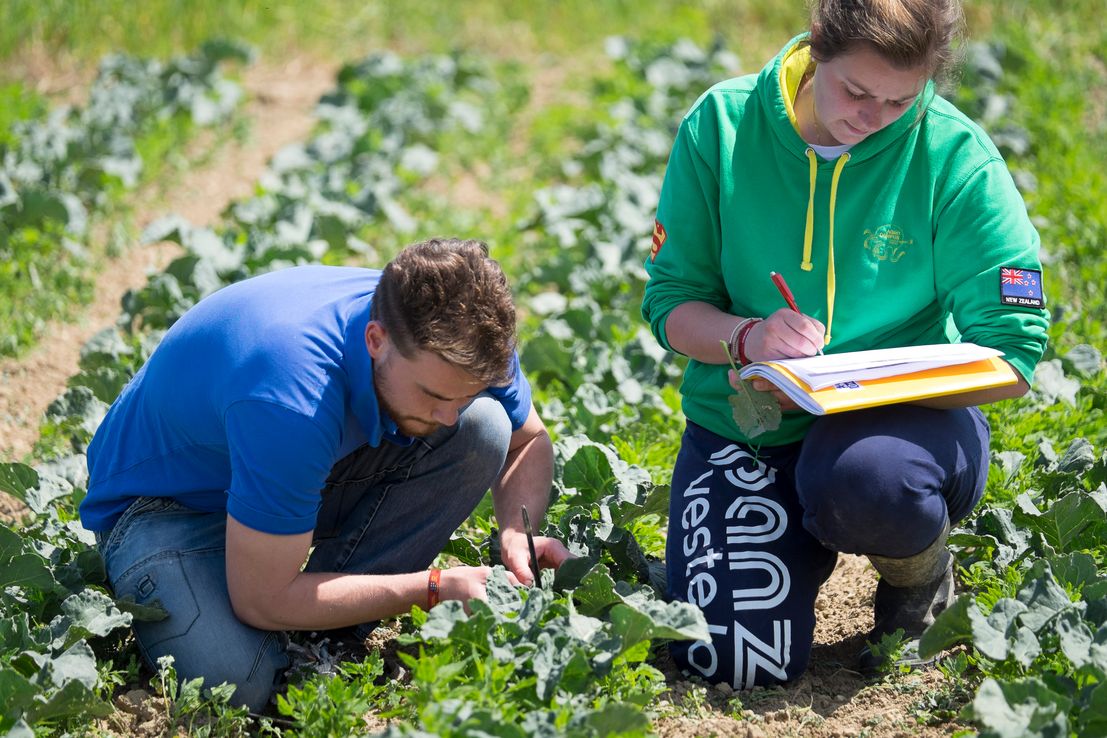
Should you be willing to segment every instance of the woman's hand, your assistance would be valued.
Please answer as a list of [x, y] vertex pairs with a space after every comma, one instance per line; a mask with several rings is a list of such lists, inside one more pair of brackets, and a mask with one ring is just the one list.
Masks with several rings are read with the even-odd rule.
[[[751, 328], [745, 339], [744, 352], [749, 361], [763, 361], [785, 358], [796, 358], [815, 355], [824, 344], [825, 326], [815, 319], [787, 308], [781, 308]], [[799, 406], [773, 384], [763, 378], [754, 378], [750, 384], [757, 391], [770, 393], [778, 402], [782, 411], [799, 410]], [[740, 379], [732, 369], [728, 375], [730, 384], [737, 392]]]
[[825, 326], [815, 319], [785, 307], [778, 310], [752, 327], [746, 337], [744, 347], [746, 357], [751, 361], [762, 361], [785, 358], [795, 358], [816, 355], [824, 344]]

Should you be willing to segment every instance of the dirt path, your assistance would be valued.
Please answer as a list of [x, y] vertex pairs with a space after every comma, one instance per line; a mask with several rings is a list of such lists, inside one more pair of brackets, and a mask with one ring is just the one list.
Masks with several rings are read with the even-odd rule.
[[[333, 84], [336, 68], [317, 62], [295, 59], [280, 63], [257, 63], [245, 71], [243, 83], [249, 98], [245, 112], [249, 120], [250, 134], [244, 142], [231, 141], [208, 164], [179, 174], [180, 181], [171, 187], [150, 185], [133, 197], [134, 221], [139, 230], [153, 220], [172, 211], [199, 225], [214, 225], [228, 202], [249, 196], [269, 159], [283, 146], [306, 138], [314, 126], [313, 105]], [[180, 252], [176, 244], [159, 244], [143, 247], [136, 245], [105, 266], [97, 278], [96, 298], [73, 323], [51, 323], [36, 348], [23, 358], [0, 360], [0, 461], [25, 460], [37, 437], [40, 420], [48, 404], [64, 391], [67, 379], [76, 373], [80, 347], [99, 330], [111, 324], [120, 312], [120, 301], [126, 290], [144, 285], [149, 273], [161, 271]], [[18, 502], [0, 493], [0, 518], [9, 518], [20, 509]]]

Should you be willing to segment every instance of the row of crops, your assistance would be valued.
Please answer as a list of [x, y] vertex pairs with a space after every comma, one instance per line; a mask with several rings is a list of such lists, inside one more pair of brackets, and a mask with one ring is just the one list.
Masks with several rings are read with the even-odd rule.
[[[212, 42], [189, 55], [163, 62], [119, 55], [104, 58], [84, 104], [49, 110], [25, 91], [14, 85], [0, 101], [12, 107], [4, 116], [8, 128], [0, 138], [0, 295], [0, 356], [14, 355], [34, 344], [47, 321], [72, 314], [73, 308], [92, 299], [95, 253], [88, 247], [95, 239], [89, 230], [121, 204], [121, 195], [148, 178], [144, 173], [169, 154], [178, 153], [197, 129], [225, 123], [233, 114], [241, 97], [241, 88], [222, 74], [221, 65], [228, 60], [249, 61], [250, 50], [237, 44]], [[112, 233], [117, 248], [125, 239], [125, 233]]]
[[[647, 733], [666, 683], [656, 659], [663, 640], [706, 637], [706, 623], [693, 607], [659, 600], [670, 466], [679, 442], [678, 361], [658, 349], [637, 315], [645, 275], [641, 266], [675, 123], [697, 94], [738, 67], [733, 54], [684, 42], [662, 46], [611, 39], [606, 46], [616, 69], [595, 79], [589, 110], [580, 110], [519, 193], [521, 206], [507, 218], [466, 217], [426, 192], [433, 178], [504, 140], [521, 105], [515, 72], [464, 54], [405, 60], [378, 54], [340, 71], [335, 90], [320, 101], [318, 135], [277, 155], [254, 197], [232, 204], [220, 229], [201, 229], [172, 216], [152, 225], [145, 238], [178, 240], [186, 253], [128, 297], [119, 320], [84, 346], [79, 373], [48, 411], [34, 467], [0, 463], [0, 489], [23, 499], [33, 513], [22, 527], [0, 529], [0, 734], [77, 731], [113, 714], [113, 696], [144, 678], [125, 633], [134, 618], [160, 618], [161, 613], [112, 599], [103, 587], [103, 565], [74, 516], [86, 482], [84, 450], [106, 408], [175, 319], [203, 296], [235, 280], [302, 262], [381, 264], [398, 245], [437, 228], [459, 228], [499, 249], [519, 296], [523, 363], [556, 443], [556, 498], [547, 515], [547, 532], [562, 538], [580, 557], [532, 590], [515, 590], [498, 574], [490, 580], [488, 601], [466, 611], [454, 602], [403, 619], [397, 641], [404, 680], [378, 655], [334, 669], [308, 663], [278, 702], [277, 715], [259, 720], [226, 706], [226, 689], [203, 698], [200, 684], [174, 685], [170, 663], [149, 679], [150, 689], [163, 697], [168, 719], [194, 733], [220, 735], [253, 730], [298, 735], [370, 734], [364, 713], [389, 718], [386, 735], [598, 735]], [[1107, 735], [1107, 622], [1104, 530], [1107, 525], [1107, 433], [1102, 417], [1107, 398], [1102, 356], [1071, 329], [1078, 313], [1062, 287], [1047, 284], [1060, 323], [1033, 397], [989, 409], [997, 441], [986, 506], [951, 538], [958, 553], [964, 594], [928, 633], [924, 646], [937, 649], [963, 644], [942, 666], [955, 693], [974, 695], [965, 714], [986, 735]], [[1003, 58], [984, 46], [976, 50], [960, 101], [984, 120], [1015, 164], [1018, 181], [1033, 202], [1036, 145]], [[447, 554], [464, 563], [495, 562], [490, 505], [484, 504], [451, 543]], [[1042, 222], [1058, 270], [1088, 244], [1066, 242], [1064, 228]]]

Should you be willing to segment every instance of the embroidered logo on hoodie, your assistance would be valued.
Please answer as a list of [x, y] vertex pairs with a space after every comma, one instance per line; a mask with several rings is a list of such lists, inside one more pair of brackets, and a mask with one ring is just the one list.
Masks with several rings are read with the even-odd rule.
[[865, 238], [863, 246], [877, 261], [889, 261], [896, 264], [907, 252], [909, 247], [914, 243], [914, 239], [907, 239], [902, 228], [893, 224], [887, 224], [879, 227], [874, 231], [868, 229], [864, 231]]

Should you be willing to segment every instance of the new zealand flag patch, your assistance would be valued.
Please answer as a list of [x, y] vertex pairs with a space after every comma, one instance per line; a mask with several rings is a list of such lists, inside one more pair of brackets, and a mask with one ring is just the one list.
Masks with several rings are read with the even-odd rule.
[[1043, 307], [1043, 295], [1041, 279], [1041, 272], [1037, 270], [1008, 267], [1003, 267], [999, 270], [1000, 292], [1001, 304], [1039, 308]]

